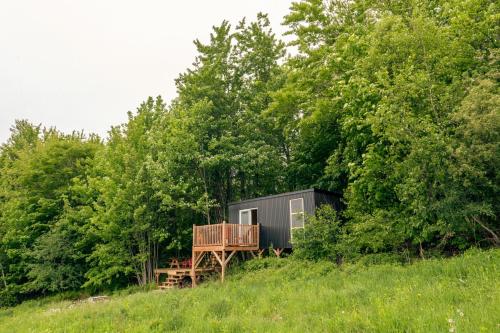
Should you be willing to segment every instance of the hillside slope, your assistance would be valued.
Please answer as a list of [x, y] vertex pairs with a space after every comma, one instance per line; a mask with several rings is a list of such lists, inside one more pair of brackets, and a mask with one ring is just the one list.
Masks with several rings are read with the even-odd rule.
[[340, 270], [329, 263], [310, 263], [287, 259], [265, 259], [246, 262], [244, 269], [231, 273], [227, 282], [222, 285], [218, 282], [205, 283], [198, 288], [160, 292], [142, 292], [126, 296], [115, 296], [109, 301], [94, 304], [65, 302], [45, 304], [35, 301], [25, 303], [15, 308], [0, 310], [0, 332], [253, 332], [449, 332], [498, 332], [500, 328], [500, 250], [471, 251], [462, 256], [450, 259], [428, 260], [405, 266], [393, 265], [345, 266]]

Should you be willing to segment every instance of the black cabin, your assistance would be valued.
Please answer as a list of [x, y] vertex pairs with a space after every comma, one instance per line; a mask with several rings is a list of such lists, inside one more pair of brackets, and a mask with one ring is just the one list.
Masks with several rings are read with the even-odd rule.
[[317, 189], [309, 189], [298, 191], [263, 197], [246, 200], [229, 204], [229, 223], [247, 225], [260, 224], [260, 248], [267, 248], [272, 245], [275, 248], [291, 248], [292, 246], [290, 242], [291, 228], [303, 228], [305, 215], [314, 215], [316, 207], [326, 204], [331, 205], [338, 211], [340, 208], [340, 195], [336, 193]]

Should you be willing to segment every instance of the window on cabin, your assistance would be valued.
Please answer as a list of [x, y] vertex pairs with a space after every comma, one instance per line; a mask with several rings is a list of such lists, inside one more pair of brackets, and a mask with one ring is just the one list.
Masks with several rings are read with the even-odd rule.
[[290, 202], [290, 225], [292, 233], [293, 235], [293, 230], [299, 228], [303, 228], [304, 226], [304, 222], [305, 218], [304, 213], [304, 207], [303, 198], [299, 198], [297, 199], [291, 199]]

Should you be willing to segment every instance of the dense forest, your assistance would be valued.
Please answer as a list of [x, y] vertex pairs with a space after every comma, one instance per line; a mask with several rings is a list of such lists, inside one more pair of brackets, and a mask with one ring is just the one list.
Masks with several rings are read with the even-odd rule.
[[180, 74], [176, 81], [177, 97], [168, 103], [160, 97], [146, 99], [134, 112], [129, 112], [128, 122], [111, 128], [107, 138], [77, 132], [68, 134], [20, 119], [12, 127], [11, 136], [0, 149], [0, 307], [34, 296], [83, 288], [94, 291], [152, 282], [154, 268], [168, 257], [190, 249], [192, 224], [216, 223], [226, 219], [228, 202], [291, 190], [315, 187], [342, 192], [345, 209], [338, 215], [325, 211], [310, 219], [316, 243], [305, 242], [302, 254], [314, 243], [319, 255], [352, 260], [362, 254], [405, 254], [417, 257], [454, 254], [473, 246], [482, 247], [499, 246], [500, 180], [500, 103], [499, 2], [490, 0], [442, 0], [420, 1], [309, 0], [293, 3], [284, 21], [291, 41], [287, 45], [272, 32], [267, 15], [259, 14], [254, 22], [243, 20], [234, 27], [225, 21], [214, 27], [208, 42], [195, 41], [198, 54], [191, 68]]

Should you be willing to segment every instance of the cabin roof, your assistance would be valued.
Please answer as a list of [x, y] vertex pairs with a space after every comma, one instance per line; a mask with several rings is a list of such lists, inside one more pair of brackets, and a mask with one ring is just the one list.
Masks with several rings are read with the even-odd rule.
[[244, 200], [240, 201], [232, 202], [228, 204], [230, 206], [238, 204], [252, 202], [256, 201], [272, 199], [274, 198], [292, 195], [311, 192], [317, 192], [329, 194], [333, 196], [340, 196], [340, 193], [336, 192], [313, 188], [308, 189], [295, 191], [266, 196], [249, 199]]

